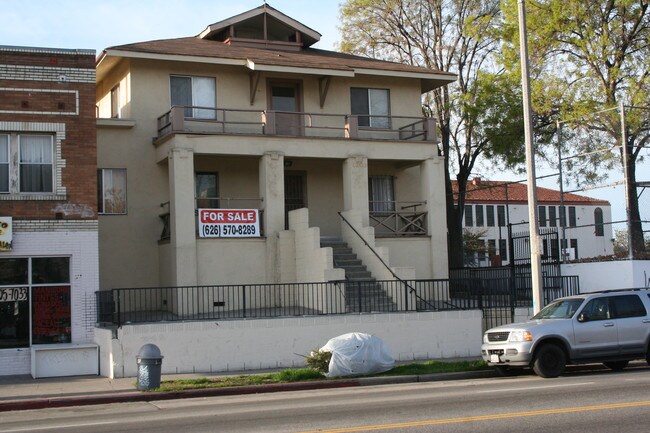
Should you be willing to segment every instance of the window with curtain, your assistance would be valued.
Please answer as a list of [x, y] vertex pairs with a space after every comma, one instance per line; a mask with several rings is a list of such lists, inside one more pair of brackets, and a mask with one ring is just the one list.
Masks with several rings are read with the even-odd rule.
[[369, 176], [369, 203], [370, 211], [374, 213], [380, 213], [395, 212], [394, 180], [393, 176], [383, 175], [379, 176]]
[[170, 80], [171, 106], [182, 106], [186, 107], [184, 111], [185, 117], [189, 118], [206, 119], [216, 119], [216, 83], [214, 78], [210, 77], [182, 76], [171, 76]]
[[385, 129], [390, 128], [390, 95], [388, 89], [351, 88], [351, 114], [358, 116], [358, 123], [360, 127], [381, 128]]
[[98, 213], [103, 214], [127, 214], [127, 200], [126, 169], [97, 169], [98, 179], [97, 185], [98, 189]]
[[53, 192], [53, 137], [49, 135], [28, 135], [24, 134], [19, 136], [19, 150], [20, 158], [19, 166], [20, 192]]
[[5, 193], [9, 192], [9, 135], [0, 135], [0, 193]]

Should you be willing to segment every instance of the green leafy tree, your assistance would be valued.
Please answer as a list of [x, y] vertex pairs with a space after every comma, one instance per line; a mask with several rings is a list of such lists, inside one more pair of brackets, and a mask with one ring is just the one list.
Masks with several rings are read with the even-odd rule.
[[[589, 153], [609, 145], [615, 153], [594, 152], [581, 159], [569, 161], [565, 167], [578, 184], [592, 184], [601, 180], [602, 168], [623, 167], [627, 164], [629, 171], [627, 190], [630, 200], [631, 240], [635, 257], [643, 252], [645, 248], [636, 188], [636, 163], [642, 159], [641, 151], [650, 141], [650, 127], [648, 105], [650, 98], [650, 17], [649, 0], [616, 0], [594, 1], [572, 0], [528, 0], [527, 5], [527, 25], [533, 85], [532, 98], [535, 113], [542, 118], [563, 120], [572, 119], [570, 126], [560, 137], [564, 153]], [[511, 42], [504, 45], [501, 60], [514, 76], [518, 70], [518, 35], [517, 0], [503, 0], [504, 40]], [[625, 136], [627, 141], [622, 142], [621, 118], [616, 109], [622, 104], [636, 108], [626, 110]], [[544, 140], [538, 140], [538, 152], [540, 147]]]
[[[445, 160], [445, 169], [449, 262], [451, 267], [463, 266], [462, 223], [467, 183], [480, 157], [497, 155], [508, 164], [514, 164], [523, 158], [523, 130], [519, 84], [495, 68], [494, 58], [500, 47], [501, 10], [499, 0], [346, 0], [341, 7], [341, 50], [349, 53], [457, 73], [458, 81], [433, 91], [424, 96], [423, 107], [425, 114], [436, 118], [440, 131], [441, 150]], [[452, 179], [458, 182], [458, 193], [452, 191]]]

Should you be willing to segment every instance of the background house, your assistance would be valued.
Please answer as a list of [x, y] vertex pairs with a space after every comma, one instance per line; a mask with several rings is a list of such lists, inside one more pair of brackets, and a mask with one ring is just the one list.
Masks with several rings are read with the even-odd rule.
[[[454, 75], [433, 70], [374, 60], [310, 48], [321, 38], [317, 32], [266, 5], [211, 25], [193, 37], [137, 43], [108, 48], [97, 58], [98, 162], [103, 189], [99, 212], [101, 288], [342, 280], [346, 273], [335, 261], [332, 247], [346, 242], [361, 262], [356, 270], [376, 279], [393, 279], [391, 271], [405, 277], [443, 278], [447, 276], [446, 227], [444, 205], [443, 162], [436, 145], [434, 121], [422, 117], [421, 94], [455, 80]], [[238, 219], [235, 225], [208, 219], [210, 215]], [[205, 221], [199, 214], [201, 209], [242, 210], [207, 214]], [[379, 252], [381, 260], [366, 248], [366, 242]], [[241, 222], [250, 210], [254, 217]]]
[[98, 288], [98, 247], [96, 183], [95, 82], [95, 51], [25, 47], [0, 46], [0, 232], [0, 317], [0, 375], [26, 374], [32, 372], [34, 376], [97, 373], [97, 349], [93, 342], [95, 319], [95, 292]]
[[[557, 239], [542, 239], [542, 256], [568, 260], [605, 256], [613, 254], [613, 238], [611, 222], [611, 207], [609, 202], [571, 193], [564, 193], [546, 188], [537, 187], [540, 232], [557, 232]], [[510, 263], [508, 224], [512, 224], [512, 234], [528, 233], [528, 215], [527, 188], [525, 184], [495, 181], [487, 181], [476, 178], [468, 187], [466, 198], [463, 225], [464, 229], [476, 234], [481, 234], [486, 246], [486, 253], [474, 253], [469, 262], [477, 266], [497, 266]]]

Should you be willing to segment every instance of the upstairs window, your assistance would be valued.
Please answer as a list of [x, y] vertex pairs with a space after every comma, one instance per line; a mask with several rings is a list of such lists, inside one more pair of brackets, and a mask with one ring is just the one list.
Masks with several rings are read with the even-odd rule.
[[111, 96], [110, 102], [111, 100], [111, 118], [120, 118], [119, 107], [119, 85], [117, 85], [111, 89], [110, 98]]
[[170, 80], [171, 102], [172, 106], [181, 106], [185, 107], [184, 113], [186, 118], [209, 119], [216, 119], [216, 86], [215, 79], [211, 77], [181, 76], [171, 76]]
[[595, 232], [595, 236], [599, 237], [603, 237], [604, 235], [604, 228], [603, 221], [604, 223], [603, 216], [603, 212], [601, 208], [596, 208], [594, 211]]
[[473, 218], [473, 209], [472, 205], [465, 205], [464, 210], [465, 222], [465, 226], [468, 227], [473, 227], [474, 223]]
[[501, 227], [505, 227], [506, 223], [506, 211], [505, 206], [501, 205], [497, 205], [497, 212], [498, 226]]
[[359, 127], [379, 128], [387, 129], [390, 128], [390, 97], [388, 89], [351, 88], [351, 113], [358, 116], [358, 123]]
[[547, 225], [546, 207], [544, 206], [539, 206], [538, 208], [539, 222], [539, 226], [542, 227], [546, 227]]
[[475, 205], [476, 222], [476, 226], [479, 227], [483, 227], [484, 225], [484, 218], [483, 205]]
[[0, 193], [9, 193], [9, 135], [0, 135]]
[[34, 193], [35, 192], [53, 192], [53, 140], [51, 135], [33, 135], [21, 134], [19, 138], [20, 159], [19, 166], [20, 192]]
[[569, 226], [572, 227], [576, 227], [577, 223], [576, 213], [576, 209], [575, 206], [570, 206], [569, 209]]
[[494, 206], [490, 205], [487, 205], [486, 208], [487, 226], [490, 227], [494, 227], [495, 225], [495, 219]]
[[558, 226], [557, 225], [557, 218], [556, 207], [554, 206], [550, 206], [548, 207], [549, 217], [549, 226], [554, 227]]
[[98, 213], [103, 214], [126, 214], [127, 210], [126, 169], [97, 169], [98, 177], [97, 185], [98, 189]]

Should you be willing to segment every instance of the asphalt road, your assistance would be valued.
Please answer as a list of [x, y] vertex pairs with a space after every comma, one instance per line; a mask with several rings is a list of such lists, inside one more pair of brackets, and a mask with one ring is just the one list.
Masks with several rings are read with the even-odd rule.
[[650, 432], [650, 366], [618, 372], [605, 371], [574, 373], [555, 379], [542, 379], [532, 375], [504, 378], [390, 385], [310, 391], [121, 404], [0, 413], [0, 433], [33, 431], [44, 432], [251, 432], [406, 432], [410, 433], [431, 432], [459, 433], [464, 432], [481, 432], [646, 433]]

